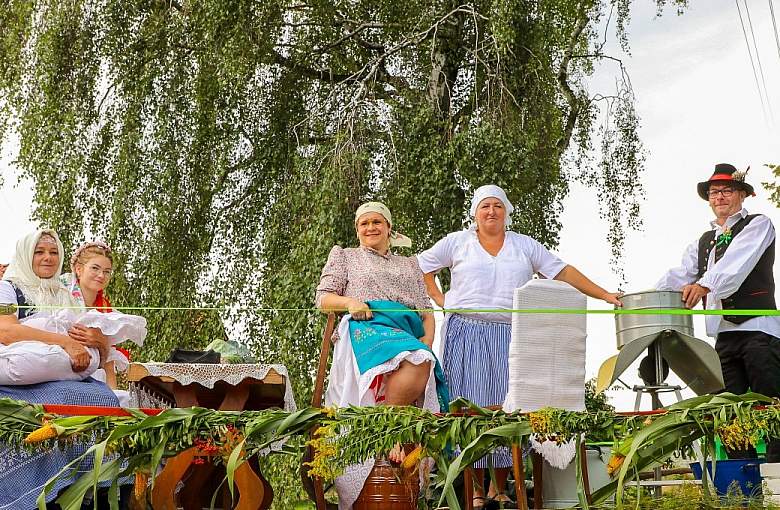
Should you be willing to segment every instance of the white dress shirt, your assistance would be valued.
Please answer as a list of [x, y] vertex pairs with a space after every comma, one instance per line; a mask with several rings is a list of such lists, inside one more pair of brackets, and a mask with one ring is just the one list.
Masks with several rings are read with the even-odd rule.
[[[446, 267], [451, 268], [451, 288], [445, 295], [445, 308], [478, 309], [512, 309], [514, 289], [520, 287], [532, 279], [537, 271], [551, 280], [567, 265], [537, 241], [528, 236], [509, 231], [506, 235], [503, 246], [496, 256], [492, 256], [482, 247], [475, 231], [466, 230], [449, 234], [429, 249], [418, 255], [419, 266], [424, 273], [436, 272]], [[511, 312], [472, 313], [472, 317], [482, 320], [511, 323]]]
[[[711, 290], [706, 296], [707, 309], [717, 310], [722, 309], [721, 299], [729, 297], [738, 290], [767, 248], [775, 239], [775, 230], [768, 217], [762, 215], [756, 217], [738, 234], [733, 238], [723, 256], [715, 263], [715, 249], [711, 249], [705, 274], [697, 282], [698, 270], [698, 238], [686, 248], [680, 266], [670, 269], [656, 284], [656, 290], [667, 290], [680, 291], [684, 285], [696, 283]], [[720, 315], [710, 315], [705, 318], [707, 335], [713, 337], [722, 332], [735, 331], [761, 331], [770, 335], [780, 338], [780, 316], [761, 316], [750, 319], [740, 325], [725, 321]], [[715, 221], [710, 222], [716, 238], [747, 215], [747, 209], [742, 210], [728, 217], [723, 227]]]

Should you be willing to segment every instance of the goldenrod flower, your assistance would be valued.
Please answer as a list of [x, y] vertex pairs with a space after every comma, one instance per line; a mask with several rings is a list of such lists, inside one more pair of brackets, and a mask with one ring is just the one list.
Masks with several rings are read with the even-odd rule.
[[338, 453], [334, 438], [336, 434], [332, 428], [328, 427], [320, 427], [315, 431], [314, 438], [306, 442], [306, 445], [313, 447], [314, 457], [311, 462], [303, 463], [310, 468], [308, 475], [329, 480], [335, 479], [338, 474], [333, 468], [336, 464], [335, 459]]
[[331, 433], [332, 429], [326, 426], [322, 426], [317, 428], [314, 433], [315, 437], [330, 437], [334, 434]]
[[728, 448], [738, 450], [747, 448], [751, 445], [755, 447], [759, 440], [762, 431], [766, 429], [767, 425], [766, 420], [756, 420], [753, 416], [737, 417], [726, 425], [721, 425], [716, 431], [722, 442]]
[[543, 409], [539, 411], [529, 413], [529, 420], [531, 428], [534, 433], [547, 436], [557, 432], [553, 430], [550, 412], [548, 409]]

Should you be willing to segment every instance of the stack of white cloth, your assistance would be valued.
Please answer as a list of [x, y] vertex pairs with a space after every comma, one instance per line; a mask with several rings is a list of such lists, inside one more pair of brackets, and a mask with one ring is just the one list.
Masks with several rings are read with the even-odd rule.
[[[545, 313], [536, 314], [514, 313], [512, 320], [512, 334], [509, 352], [509, 380], [508, 391], [503, 410], [510, 412], [517, 410], [528, 412], [547, 407], [554, 407], [574, 411], [585, 410], [584, 399], [586, 341], [586, 315]], [[514, 309], [585, 309], [587, 305], [585, 296], [568, 284], [554, 280], [535, 279], [515, 290], [513, 305]]]
[[[512, 319], [512, 331], [508, 363], [509, 377], [508, 392], [503, 407], [506, 412], [521, 410], [525, 412], [535, 411], [545, 407], [552, 407], [575, 411], [585, 411], [584, 397], [586, 346], [586, 315], [545, 313], [536, 314], [514, 313]], [[554, 280], [535, 279], [515, 290], [513, 304], [514, 309], [585, 309], [587, 305], [586, 297], [567, 283]], [[574, 438], [559, 445], [552, 441], [540, 441], [532, 437], [531, 444], [550, 464], [561, 469], [565, 468], [574, 456]]]

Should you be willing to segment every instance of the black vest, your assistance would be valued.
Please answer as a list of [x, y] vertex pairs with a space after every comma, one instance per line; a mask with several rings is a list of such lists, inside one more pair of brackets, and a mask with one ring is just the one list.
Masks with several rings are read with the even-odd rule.
[[[17, 306], [24, 307], [31, 305], [27, 302], [26, 298], [22, 292], [13, 282], [9, 282], [14, 290], [16, 295], [17, 301]], [[36, 310], [32, 308], [17, 308], [17, 317], [19, 320], [23, 319], [32, 314], [36, 312]]]
[[[724, 310], [735, 309], [777, 309], [775, 299], [775, 287], [773, 275], [773, 267], [775, 255], [775, 242], [773, 241], [767, 248], [737, 291], [722, 300], [722, 306]], [[725, 253], [730, 244], [716, 246], [715, 231], [711, 230], [701, 236], [698, 246], [698, 278], [702, 277], [706, 272], [711, 250], [715, 247], [715, 262], [719, 261]], [[736, 237], [758, 214], [745, 216], [731, 227], [732, 239]], [[723, 315], [724, 319], [737, 325], [757, 316], [739, 315], [735, 316]]]

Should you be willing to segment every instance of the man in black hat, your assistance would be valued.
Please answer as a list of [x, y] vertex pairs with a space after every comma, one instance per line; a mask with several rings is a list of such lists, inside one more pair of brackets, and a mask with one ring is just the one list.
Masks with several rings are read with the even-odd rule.
[[[745, 181], [745, 174], [729, 164], [717, 164], [712, 176], [706, 181], [698, 183], [697, 190], [700, 197], [709, 202], [715, 216], [710, 229], [686, 249], [681, 265], [668, 271], [656, 285], [656, 289], [682, 291], [686, 308], [694, 308], [702, 299], [706, 309], [749, 309], [753, 310], [776, 309], [773, 270], [775, 247], [775, 230], [769, 218], [759, 214], [749, 214], [743, 206], [744, 198], [755, 195], [753, 187]], [[708, 335], [716, 338], [715, 348], [721, 361], [726, 391], [741, 395], [749, 390], [773, 397], [780, 397], [780, 316], [708, 315], [705, 320]], [[774, 440], [767, 443], [767, 462], [780, 462], [780, 440]], [[751, 451], [729, 452], [731, 457], [755, 457], [755, 452], [751, 447]]]

